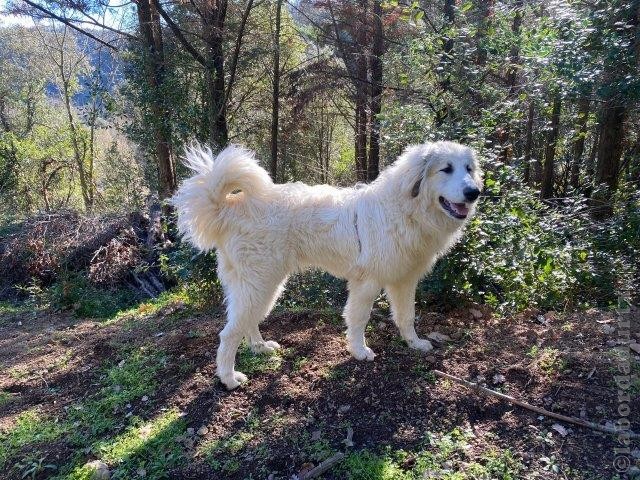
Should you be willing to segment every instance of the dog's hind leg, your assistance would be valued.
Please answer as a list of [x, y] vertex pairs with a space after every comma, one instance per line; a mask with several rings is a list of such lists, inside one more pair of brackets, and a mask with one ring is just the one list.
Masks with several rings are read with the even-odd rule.
[[348, 286], [349, 290], [349, 296], [344, 311], [344, 316], [347, 326], [347, 332], [348, 350], [355, 359], [362, 360], [366, 359], [370, 361], [374, 359], [375, 354], [366, 344], [364, 335], [366, 326], [370, 316], [372, 305], [380, 291], [380, 287], [371, 283], [361, 282], [349, 282]]
[[251, 324], [247, 338], [252, 352], [257, 353], [272, 353], [281, 347], [276, 341], [265, 341], [260, 332], [259, 327], [259, 322], [263, 320], [270, 312], [284, 289], [286, 283], [286, 279], [280, 283], [274, 282], [278, 286], [272, 296], [270, 301], [260, 316], [257, 322]]
[[[250, 337], [250, 341], [260, 341], [261, 337], [257, 326], [273, 303], [275, 293], [273, 288], [264, 288], [266, 285], [256, 285], [237, 280], [226, 283], [227, 299], [227, 324], [220, 333], [220, 343], [217, 353], [216, 361], [217, 365], [217, 375], [228, 389], [234, 389], [248, 379], [243, 373], [235, 370], [235, 357], [240, 344], [244, 336]], [[266, 347], [277, 347], [275, 342], [271, 343], [262, 341]], [[255, 338], [256, 332], [259, 338]]]
[[394, 321], [399, 329], [401, 336], [411, 348], [417, 349], [426, 352], [432, 350], [433, 346], [428, 340], [419, 338], [415, 330], [414, 322], [415, 320], [415, 293], [417, 282], [406, 282], [386, 286], [385, 289], [391, 303], [391, 307]]

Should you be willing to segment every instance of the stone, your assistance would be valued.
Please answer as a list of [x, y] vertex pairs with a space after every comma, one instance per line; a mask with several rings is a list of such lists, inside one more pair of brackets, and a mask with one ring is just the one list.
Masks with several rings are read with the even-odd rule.
[[506, 377], [504, 375], [500, 374], [495, 374], [493, 377], [493, 383], [496, 385], [504, 383], [506, 381]]
[[110, 480], [110, 472], [108, 466], [103, 462], [99, 460], [95, 460], [84, 465], [91, 471], [91, 480]]
[[197, 434], [200, 436], [205, 436], [209, 431], [208, 427], [207, 427], [203, 425], [197, 430]]
[[428, 339], [433, 341], [437, 343], [444, 343], [448, 341], [451, 341], [451, 339], [448, 335], [440, 333], [441, 332], [432, 332], [428, 335]]
[[470, 308], [469, 311], [473, 318], [477, 320], [482, 318], [483, 317], [483, 313], [479, 310], [478, 309]]
[[634, 343], [630, 343], [629, 348], [637, 354], [639, 354], [640, 356], [640, 343], [638, 343], [632, 342]]

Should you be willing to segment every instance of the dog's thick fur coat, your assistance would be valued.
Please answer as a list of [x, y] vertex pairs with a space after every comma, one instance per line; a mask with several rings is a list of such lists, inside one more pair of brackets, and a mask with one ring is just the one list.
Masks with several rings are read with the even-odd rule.
[[[220, 344], [217, 355], [217, 374], [228, 389], [236, 388], [247, 377], [234, 369], [235, 354], [244, 336], [254, 352], [270, 352], [280, 347], [276, 342], [263, 340], [258, 326], [274, 305], [290, 274], [312, 267], [318, 267], [348, 281], [349, 295], [344, 314], [347, 325], [348, 349], [357, 360], [373, 360], [375, 354], [365, 343], [364, 333], [373, 302], [383, 287], [391, 303], [393, 318], [409, 347], [427, 351], [432, 348], [429, 341], [418, 337], [414, 328], [414, 298], [417, 282], [460, 236], [465, 220], [472, 215], [481, 177], [473, 152], [466, 147], [450, 142], [438, 142], [410, 147], [371, 184], [350, 188], [337, 188], [325, 185], [309, 186], [301, 183], [275, 184], [249, 151], [237, 146], [230, 146], [214, 157], [209, 149], [194, 147], [187, 150], [185, 163], [196, 174], [183, 182], [172, 201], [177, 210], [179, 232], [201, 251], [217, 249], [218, 273], [226, 294], [228, 322], [220, 334]], [[466, 194], [471, 188], [476, 196]]]

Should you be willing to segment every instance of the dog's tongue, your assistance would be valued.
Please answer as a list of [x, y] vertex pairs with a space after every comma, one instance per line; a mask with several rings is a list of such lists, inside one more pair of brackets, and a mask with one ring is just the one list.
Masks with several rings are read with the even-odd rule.
[[469, 210], [465, 203], [455, 203], [451, 202], [450, 205], [451, 207], [457, 214], [466, 216], [468, 214]]

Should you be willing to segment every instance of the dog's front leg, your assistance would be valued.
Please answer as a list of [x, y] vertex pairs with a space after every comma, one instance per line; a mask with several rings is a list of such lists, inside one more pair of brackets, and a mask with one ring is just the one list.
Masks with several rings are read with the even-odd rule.
[[433, 349], [432, 345], [428, 340], [419, 338], [415, 330], [415, 293], [417, 282], [405, 282], [407, 283], [395, 284], [386, 286], [385, 289], [391, 303], [391, 307], [394, 321], [398, 327], [402, 337], [410, 347], [416, 349], [427, 352]]
[[366, 326], [370, 316], [372, 305], [380, 290], [380, 286], [371, 283], [350, 281], [348, 285], [349, 294], [346, 306], [345, 305], [344, 316], [347, 326], [347, 332], [348, 350], [356, 360], [373, 360], [375, 356], [374, 352], [366, 345], [364, 334]]

